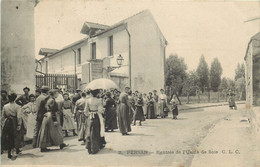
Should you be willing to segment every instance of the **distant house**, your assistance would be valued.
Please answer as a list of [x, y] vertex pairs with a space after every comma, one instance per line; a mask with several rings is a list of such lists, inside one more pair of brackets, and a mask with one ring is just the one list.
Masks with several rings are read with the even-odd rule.
[[[42, 73], [63, 74], [76, 74], [78, 79], [78, 87], [84, 89], [87, 84], [91, 81], [98, 78], [109, 78], [115, 81], [119, 85], [121, 89], [128, 85], [134, 90], [138, 90], [146, 92], [156, 89], [164, 88], [164, 77], [165, 49], [168, 43], [160, 30], [150, 11], [146, 10], [137, 14], [111, 26], [110, 26], [87, 22], [84, 23], [80, 32], [86, 35], [86, 37], [48, 55], [46, 49], [41, 49], [40, 53], [46, 56], [39, 60], [44, 68], [42, 68]], [[122, 67], [111, 71], [111, 67], [118, 66], [116, 62], [118, 55], [122, 56], [124, 60]]]

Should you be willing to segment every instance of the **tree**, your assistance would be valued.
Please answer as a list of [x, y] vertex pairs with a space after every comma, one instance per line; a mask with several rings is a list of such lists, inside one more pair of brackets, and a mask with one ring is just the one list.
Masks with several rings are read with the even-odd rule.
[[200, 59], [200, 61], [196, 71], [199, 79], [199, 85], [200, 89], [204, 92], [205, 91], [205, 87], [209, 87], [209, 71], [207, 61], [206, 63], [205, 58], [203, 54]]
[[195, 95], [197, 90], [198, 90], [198, 77], [195, 71], [190, 71], [187, 75], [184, 82], [183, 87], [183, 92], [186, 96], [187, 94], [187, 102], [189, 105], [189, 96], [191, 95]]
[[167, 59], [166, 61], [165, 72], [166, 86], [170, 87], [173, 92], [176, 93], [181, 94], [182, 89], [183, 87], [183, 83], [186, 76], [187, 65], [185, 63], [183, 58], [178, 57], [178, 55], [174, 54], [176, 55], [171, 54]]
[[243, 63], [240, 66], [239, 62], [235, 71], [235, 88], [236, 90], [239, 94], [239, 99], [241, 100], [243, 99], [244, 101], [245, 97], [245, 91], [246, 87], [245, 76], [245, 67]]
[[239, 91], [239, 100], [244, 100], [245, 98], [245, 91], [246, 87], [245, 82], [245, 78], [244, 77], [240, 77], [242, 78], [238, 78], [235, 82], [235, 86], [238, 93]]
[[211, 63], [210, 74], [210, 81], [211, 89], [216, 92], [217, 92], [221, 83], [222, 68], [220, 63], [218, 59], [219, 58], [214, 58], [213, 62]]
[[221, 83], [219, 89], [222, 91], [228, 92], [227, 91], [229, 87], [228, 84], [228, 82], [227, 78], [223, 77], [221, 81]]
[[243, 77], [244, 79], [245, 77], [245, 67], [243, 63], [240, 65], [240, 63], [238, 63], [237, 68], [235, 70], [235, 81], [239, 80], [238, 79]]
[[229, 78], [227, 80], [228, 86], [228, 90], [236, 91], [235, 90], [235, 81]]

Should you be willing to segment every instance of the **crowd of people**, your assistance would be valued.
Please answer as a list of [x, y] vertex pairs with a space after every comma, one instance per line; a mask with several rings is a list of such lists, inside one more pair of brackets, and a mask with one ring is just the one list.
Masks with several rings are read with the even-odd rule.
[[30, 94], [30, 88], [26, 87], [23, 90], [25, 93], [17, 98], [17, 94], [13, 93], [8, 94], [5, 90], [1, 90], [1, 96], [2, 126], [2, 150], [2, 154], [6, 149], [8, 153], [8, 158], [15, 159], [12, 152], [15, 148], [16, 154], [21, 154], [21, 149], [24, 145], [24, 138], [32, 139], [32, 144], [33, 148], [40, 148], [40, 152], [46, 152], [51, 150], [47, 147], [58, 146], [62, 149], [68, 145], [64, 143], [64, 137], [68, 137], [70, 132], [74, 136], [78, 136], [78, 141], [83, 141], [82, 145], [86, 145], [89, 154], [95, 154], [106, 145], [105, 136], [105, 132], [113, 131], [118, 129], [123, 136], [128, 135], [131, 130], [131, 125], [136, 127], [136, 122], [139, 121], [139, 126], [142, 126], [142, 122], [148, 119], [164, 118], [168, 116], [169, 108], [171, 108], [173, 115], [173, 119], [177, 119], [178, 111], [178, 99], [174, 94], [170, 101], [171, 107], [167, 104], [168, 98], [162, 88], [158, 96], [156, 90], [147, 94], [136, 91], [134, 92], [127, 86], [122, 93], [116, 89], [111, 89], [107, 90], [99, 89], [83, 91], [78, 90], [74, 93], [68, 90], [63, 90], [58, 88], [50, 90], [46, 85], [40, 89], [36, 90], [35, 94]]

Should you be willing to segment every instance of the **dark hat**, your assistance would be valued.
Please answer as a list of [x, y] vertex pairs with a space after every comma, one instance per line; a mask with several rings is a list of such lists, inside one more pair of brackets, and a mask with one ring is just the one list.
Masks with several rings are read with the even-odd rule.
[[153, 92], [157, 92], [157, 90], [153, 90]]
[[43, 86], [42, 85], [41, 90], [49, 91], [49, 87], [47, 86]]
[[1, 93], [6, 93], [7, 95], [7, 91], [3, 90], [1, 90]]
[[164, 89], [160, 89], [160, 91], [164, 91]]
[[91, 93], [95, 98], [99, 92], [100, 94], [100, 90], [98, 89], [94, 89], [96, 90], [91, 90]]
[[128, 86], [126, 86], [125, 89], [130, 89], [130, 87]]
[[15, 93], [10, 93], [12, 94], [8, 95], [8, 97], [10, 101], [14, 101], [17, 97], [17, 94]]
[[29, 92], [30, 90], [30, 88], [26, 87], [22, 89], [24, 90], [22, 91], [25, 91], [27, 89]]
[[35, 95], [34, 94], [30, 94], [29, 97], [29, 98], [34, 97], [35, 99]]
[[111, 97], [111, 93], [110, 92], [106, 92], [106, 96]]
[[41, 90], [40, 89], [36, 89], [35, 92], [41, 93]]
[[68, 93], [64, 93], [63, 96], [67, 95], [68, 96], [70, 95]]

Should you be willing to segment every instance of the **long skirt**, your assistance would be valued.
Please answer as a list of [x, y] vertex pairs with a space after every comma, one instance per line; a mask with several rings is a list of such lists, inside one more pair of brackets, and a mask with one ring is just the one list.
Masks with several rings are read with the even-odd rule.
[[130, 125], [133, 121], [134, 117], [134, 112], [136, 107], [135, 106], [135, 105], [130, 103], [131, 108], [130, 106], [129, 111]]
[[136, 120], [145, 121], [144, 112], [143, 111], [143, 107], [141, 106], [136, 106], [135, 112], [134, 115], [134, 120]]
[[131, 132], [131, 125], [130, 127], [131, 123], [130, 120], [132, 120], [128, 117], [130, 116], [129, 111], [130, 110], [128, 106], [124, 103], [120, 103], [118, 106], [117, 110], [119, 111], [117, 111], [118, 117], [118, 121], [120, 132], [123, 134], [129, 132]]
[[235, 99], [234, 98], [230, 98], [229, 101], [229, 107], [236, 107]]
[[154, 108], [155, 116], [159, 116], [160, 115], [160, 111], [158, 107], [158, 102], [154, 102]]
[[44, 116], [40, 130], [38, 135], [37, 146], [37, 147], [42, 148], [46, 148], [52, 146], [57, 146], [63, 143], [63, 138], [62, 129], [59, 123], [57, 126], [55, 126], [50, 112], [48, 112], [44, 114]]
[[144, 104], [143, 109], [144, 116], [145, 115], [147, 115], [147, 104]]
[[178, 114], [178, 107], [176, 105], [172, 110], [173, 117], [175, 118]]
[[105, 112], [105, 129], [107, 130], [111, 130], [118, 129], [117, 122], [116, 109], [114, 108], [109, 108], [111, 109], [107, 109]]
[[28, 124], [27, 126], [29, 114], [25, 113], [22, 113], [21, 115], [23, 123], [23, 126], [26, 131], [27, 129], [27, 128]]
[[90, 119], [88, 119], [87, 124], [87, 131], [86, 144], [86, 148], [87, 148], [89, 153], [92, 154], [96, 154], [99, 150], [103, 148], [106, 143], [104, 137], [101, 137], [100, 133], [101, 129], [99, 115], [97, 114], [95, 114], [94, 118]]
[[17, 120], [16, 118], [12, 119], [10, 118], [6, 118], [8, 119], [5, 119], [2, 131], [1, 138], [1, 149], [4, 150], [9, 150], [15, 148], [15, 140], [17, 128]]
[[30, 113], [29, 115], [28, 113], [27, 126], [26, 137], [32, 139], [34, 135], [34, 131], [36, 126], [36, 114], [34, 114]]
[[155, 107], [154, 108], [154, 103], [149, 103], [147, 107], [147, 114], [146, 118], [149, 119], [157, 118], [156, 117], [154, 109]]
[[73, 116], [71, 112], [71, 109], [64, 109], [63, 112], [63, 125], [62, 129], [65, 130], [74, 130], [75, 128], [75, 126]]
[[166, 102], [164, 101], [160, 103], [159, 102], [159, 106], [160, 116], [163, 118], [167, 116], [168, 116], [168, 112], [165, 111], [165, 109], [167, 106], [166, 107]]
[[78, 131], [79, 140], [85, 140], [86, 134], [87, 120], [87, 119], [84, 113], [83, 112], [79, 112], [78, 117], [78, 119], [79, 123], [78, 121], [79, 126]]

